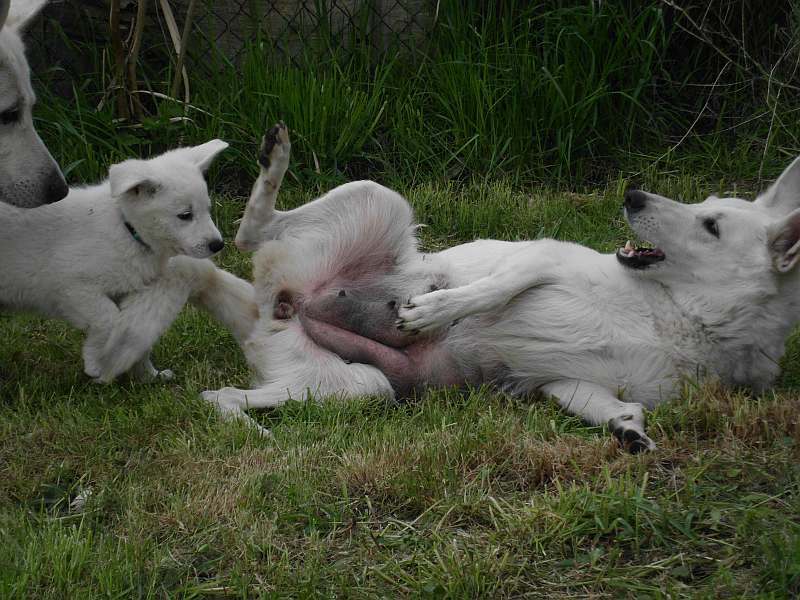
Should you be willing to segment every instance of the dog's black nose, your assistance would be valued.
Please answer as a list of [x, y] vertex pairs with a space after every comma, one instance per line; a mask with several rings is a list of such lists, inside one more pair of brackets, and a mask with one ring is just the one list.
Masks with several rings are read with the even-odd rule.
[[628, 189], [624, 196], [624, 206], [629, 214], [640, 211], [645, 208], [648, 196], [646, 193], [639, 190]]
[[49, 176], [47, 186], [44, 192], [44, 200], [47, 204], [59, 201], [65, 197], [69, 193], [69, 188], [60, 171], [56, 170]]
[[209, 250], [214, 253], [216, 253], [220, 251], [224, 248], [224, 242], [221, 240], [215, 240], [211, 242], [210, 242], [208, 246]]

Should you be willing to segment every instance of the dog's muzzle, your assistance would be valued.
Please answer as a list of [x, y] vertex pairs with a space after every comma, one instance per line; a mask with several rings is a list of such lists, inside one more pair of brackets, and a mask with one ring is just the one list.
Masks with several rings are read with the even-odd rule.
[[[657, 247], [634, 246], [629, 240], [624, 247], [617, 250], [616, 255], [618, 260], [623, 266], [634, 269], [644, 269], [665, 260], [666, 256], [663, 250]], [[623, 204], [626, 218], [632, 226], [631, 219], [646, 208], [650, 197], [646, 192], [630, 189], [625, 192]]]

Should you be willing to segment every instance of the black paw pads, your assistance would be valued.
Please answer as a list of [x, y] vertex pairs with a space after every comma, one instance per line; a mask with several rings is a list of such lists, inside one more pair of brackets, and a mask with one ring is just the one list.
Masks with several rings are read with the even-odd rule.
[[649, 445], [645, 438], [637, 431], [620, 426], [612, 430], [612, 432], [622, 446], [631, 454], [637, 454], [649, 450]]
[[266, 169], [271, 165], [269, 156], [275, 145], [279, 143], [279, 132], [287, 127], [285, 125], [281, 120], [280, 122], [268, 130], [262, 139], [259, 157], [259, 164]]
[[617, 439], [622, 447], [630, 453], [635, 454], [648, 451], [653, 448], [652, 443], [646, 435], [629, 426], [628, 423], [635, 421], [634, 415], [622, 415], [612, 419], [608, 423], [608, 428]]

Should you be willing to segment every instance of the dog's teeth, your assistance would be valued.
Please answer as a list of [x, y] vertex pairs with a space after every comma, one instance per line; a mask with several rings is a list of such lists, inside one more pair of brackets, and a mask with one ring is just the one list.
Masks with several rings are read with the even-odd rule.
[[626, 244], [624, 248], [624, 249], [626, 252], [630, 252], [634, 249], [632, 244], [630, 240], [627, 240]]

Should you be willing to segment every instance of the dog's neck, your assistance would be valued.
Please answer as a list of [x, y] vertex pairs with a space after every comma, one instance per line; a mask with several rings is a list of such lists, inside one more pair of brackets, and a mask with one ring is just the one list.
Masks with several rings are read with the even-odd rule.
[[800, 317], [800, 307], [796, 298], [800, 299], [800, 294], [792, 293], [798, 286], [787, 280], [773, 289], [754, 288], [751, 298], [721, 294], [708, 294], [708, 290], [695, 285], [673, 297], [683, 314], [694, 321], [707, 349], [707, 366], [710, 373], [718, 376], [727, 384], [747, 386], [759, 390], [769, 387], [780, 372], [779, 362], [785, 350], [785, 341]]
[[123, 223], [125, 227], [133, 239], [141, 245], [146, 251], [152, 252], [152, 250], [147, 243], [143, 241], [141, 237], [134, 227], [123, 217]]

